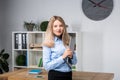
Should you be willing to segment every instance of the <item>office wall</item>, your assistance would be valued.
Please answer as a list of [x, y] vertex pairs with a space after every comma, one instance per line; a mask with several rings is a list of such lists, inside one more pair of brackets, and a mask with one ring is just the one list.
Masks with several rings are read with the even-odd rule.
[[114, 7], [113, 11], [109, 17], [104, 20], [100, 21], [94, 21], [87, 18], [83, 13], [81, 7], [81, 1], [83, 0], [51, 0], [53, 1], [47, 0], [13, 0], [9, 1], [9, 0], [4, 3], [8, 4], [4, 6], [6, 10], [5, 12], [6, 14], [6, 22], [5, 26], [4, 23], [2, 28], [1, 35], [3, 36], [1, 41], [3, 44], [2, 46], [6, 48], [10, 53], [12, 53], [11, 49], [12, 41], [12, 34], [11, 36], [12, 31], [18, 31], [25, 30], [23, 27], [23, 22], [26, 21], [32, 21], [38, 24], [42, 21], [45, 20], [49, 20], [50, 17], [54, 15], [58, 15], [63, 17], [67, 25], [68, 23], [69, 27], [69, 30], [74, 30], [80, 32], [82, 32], [82, 60], [82, 67], [81, 67], [83, 71], [88, 71], [107, 72], [111, 72], [115, 73], [115, 80], [116, 80], [120, 79], [120, 70], [119, 72], [120, 63], [117, 61], [120, 61], [120, 48], [120, 29], [119, 24], [120, 26], [119, 20], [120, 22], [120, 16], [119, 18], [120, 10], [119, 11], [120, 4], [119, 6], [120, 1], [118, 0], [114, 0]]
[[2, 37], [3, 27], [5, 20], [5, 9], [4, 4], [5, 6], [5, 2], [6, 1], [2, 0], [0, 2], [0, 50], [3, 48], [2, 43], [3, 45], [2, 41]]

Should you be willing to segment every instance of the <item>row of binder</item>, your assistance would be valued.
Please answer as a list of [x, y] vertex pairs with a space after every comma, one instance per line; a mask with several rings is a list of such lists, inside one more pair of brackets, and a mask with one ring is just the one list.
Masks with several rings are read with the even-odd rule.
[[14, 38], [15, 42], [14, 40], [15, 44], [14, 42], [15, 45], [14, 46], [15, 49], [27, 49], [27, 34], [25, 33], [15, 33]]

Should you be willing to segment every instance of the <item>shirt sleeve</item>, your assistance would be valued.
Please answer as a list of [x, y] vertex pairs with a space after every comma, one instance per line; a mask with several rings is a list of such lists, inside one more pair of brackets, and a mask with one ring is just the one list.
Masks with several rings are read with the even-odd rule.
[[54, 69], [59, 66], [63, 63], [64, 63], [64, 61], [61, 55], [60, 57], [59, 57], [53, 60], [51, 58], [51, 48], [44, 46], [43, 47], [43, 67], [48, 71]]
[[72, 60], [72, 64], [75, 65], [77, 63], [77, 59], [76, 54], [77, 53], [73, 52], [73, 58], [70, 60]]

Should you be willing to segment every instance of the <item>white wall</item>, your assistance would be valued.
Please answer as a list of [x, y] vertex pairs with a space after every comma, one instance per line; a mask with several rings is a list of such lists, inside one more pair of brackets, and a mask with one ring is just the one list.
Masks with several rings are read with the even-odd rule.
[[82, 63], [83, 67], [83, 71], [91, 71], [102, 72], [103, 70], [103, 54], [104, 56], [103, 51], [103, 34], [102, 33], [94, 32], [83, 32], [82, 37], [83, 35], [82, 40], [83, 38], [82, 45], [83, 43], [82, 48], [83, 48], [82, 51], [83, 49], [82, 53], [83, 57], [83, 63], [82, 61], [83, 65]]
[[115, 73], [115, 80], [119, 80], [120, 78], [120, 73], [119, 69], [120, 67], [120, 63], [117, 61], [120, 61], [120, 48], [120, 26], [119, 28], [120, 22], [120, 16], [119, 18], [120, 10], [120, 0], [114, 0], [114, 8], [112, 13], [109, 17], [104, 20], [100, 21], [94, 21], [87, 18], [83, 13], [81, 7], [81, 2], [82, 0], [39, 0], [13, 0], [9, 1], [10, 0], [6, 1], [6, 12], [7, 10], [6, 20], [7, 24], [6, 25], [2, 25], [4, 26], [2, 32], [1, 32], [3, 37], [2, 42], [4, 47], [6, 47], [8, 51], [12, 52], [11, 45], [12, 45], [11, 42], [11, 32], [17, 30], [19, 31], [24, 30], [23, 26], [23, 22], [26, 21], [32, 21], [38, 24], [42, 21], [45, 20], [49, 20], [50, 17], [54, 15], [59, 15], [63, 17], [67, 25], [68, 24], [71, 29], [75, 30], [79, 32], [80, 30], [82, 33], [82, 70], [84, 71], [88, 71], [107, 72], [111, 72]]

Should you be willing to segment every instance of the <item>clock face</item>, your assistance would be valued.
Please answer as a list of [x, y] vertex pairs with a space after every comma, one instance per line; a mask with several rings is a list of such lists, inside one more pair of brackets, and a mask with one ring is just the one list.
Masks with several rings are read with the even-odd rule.
[[113, 9], [113, 0], [83, 0], [82, 3], [82, 8], [85, 15], [89, 18], [93, 20], [102, 20], [108, 17], [111, 13]]

